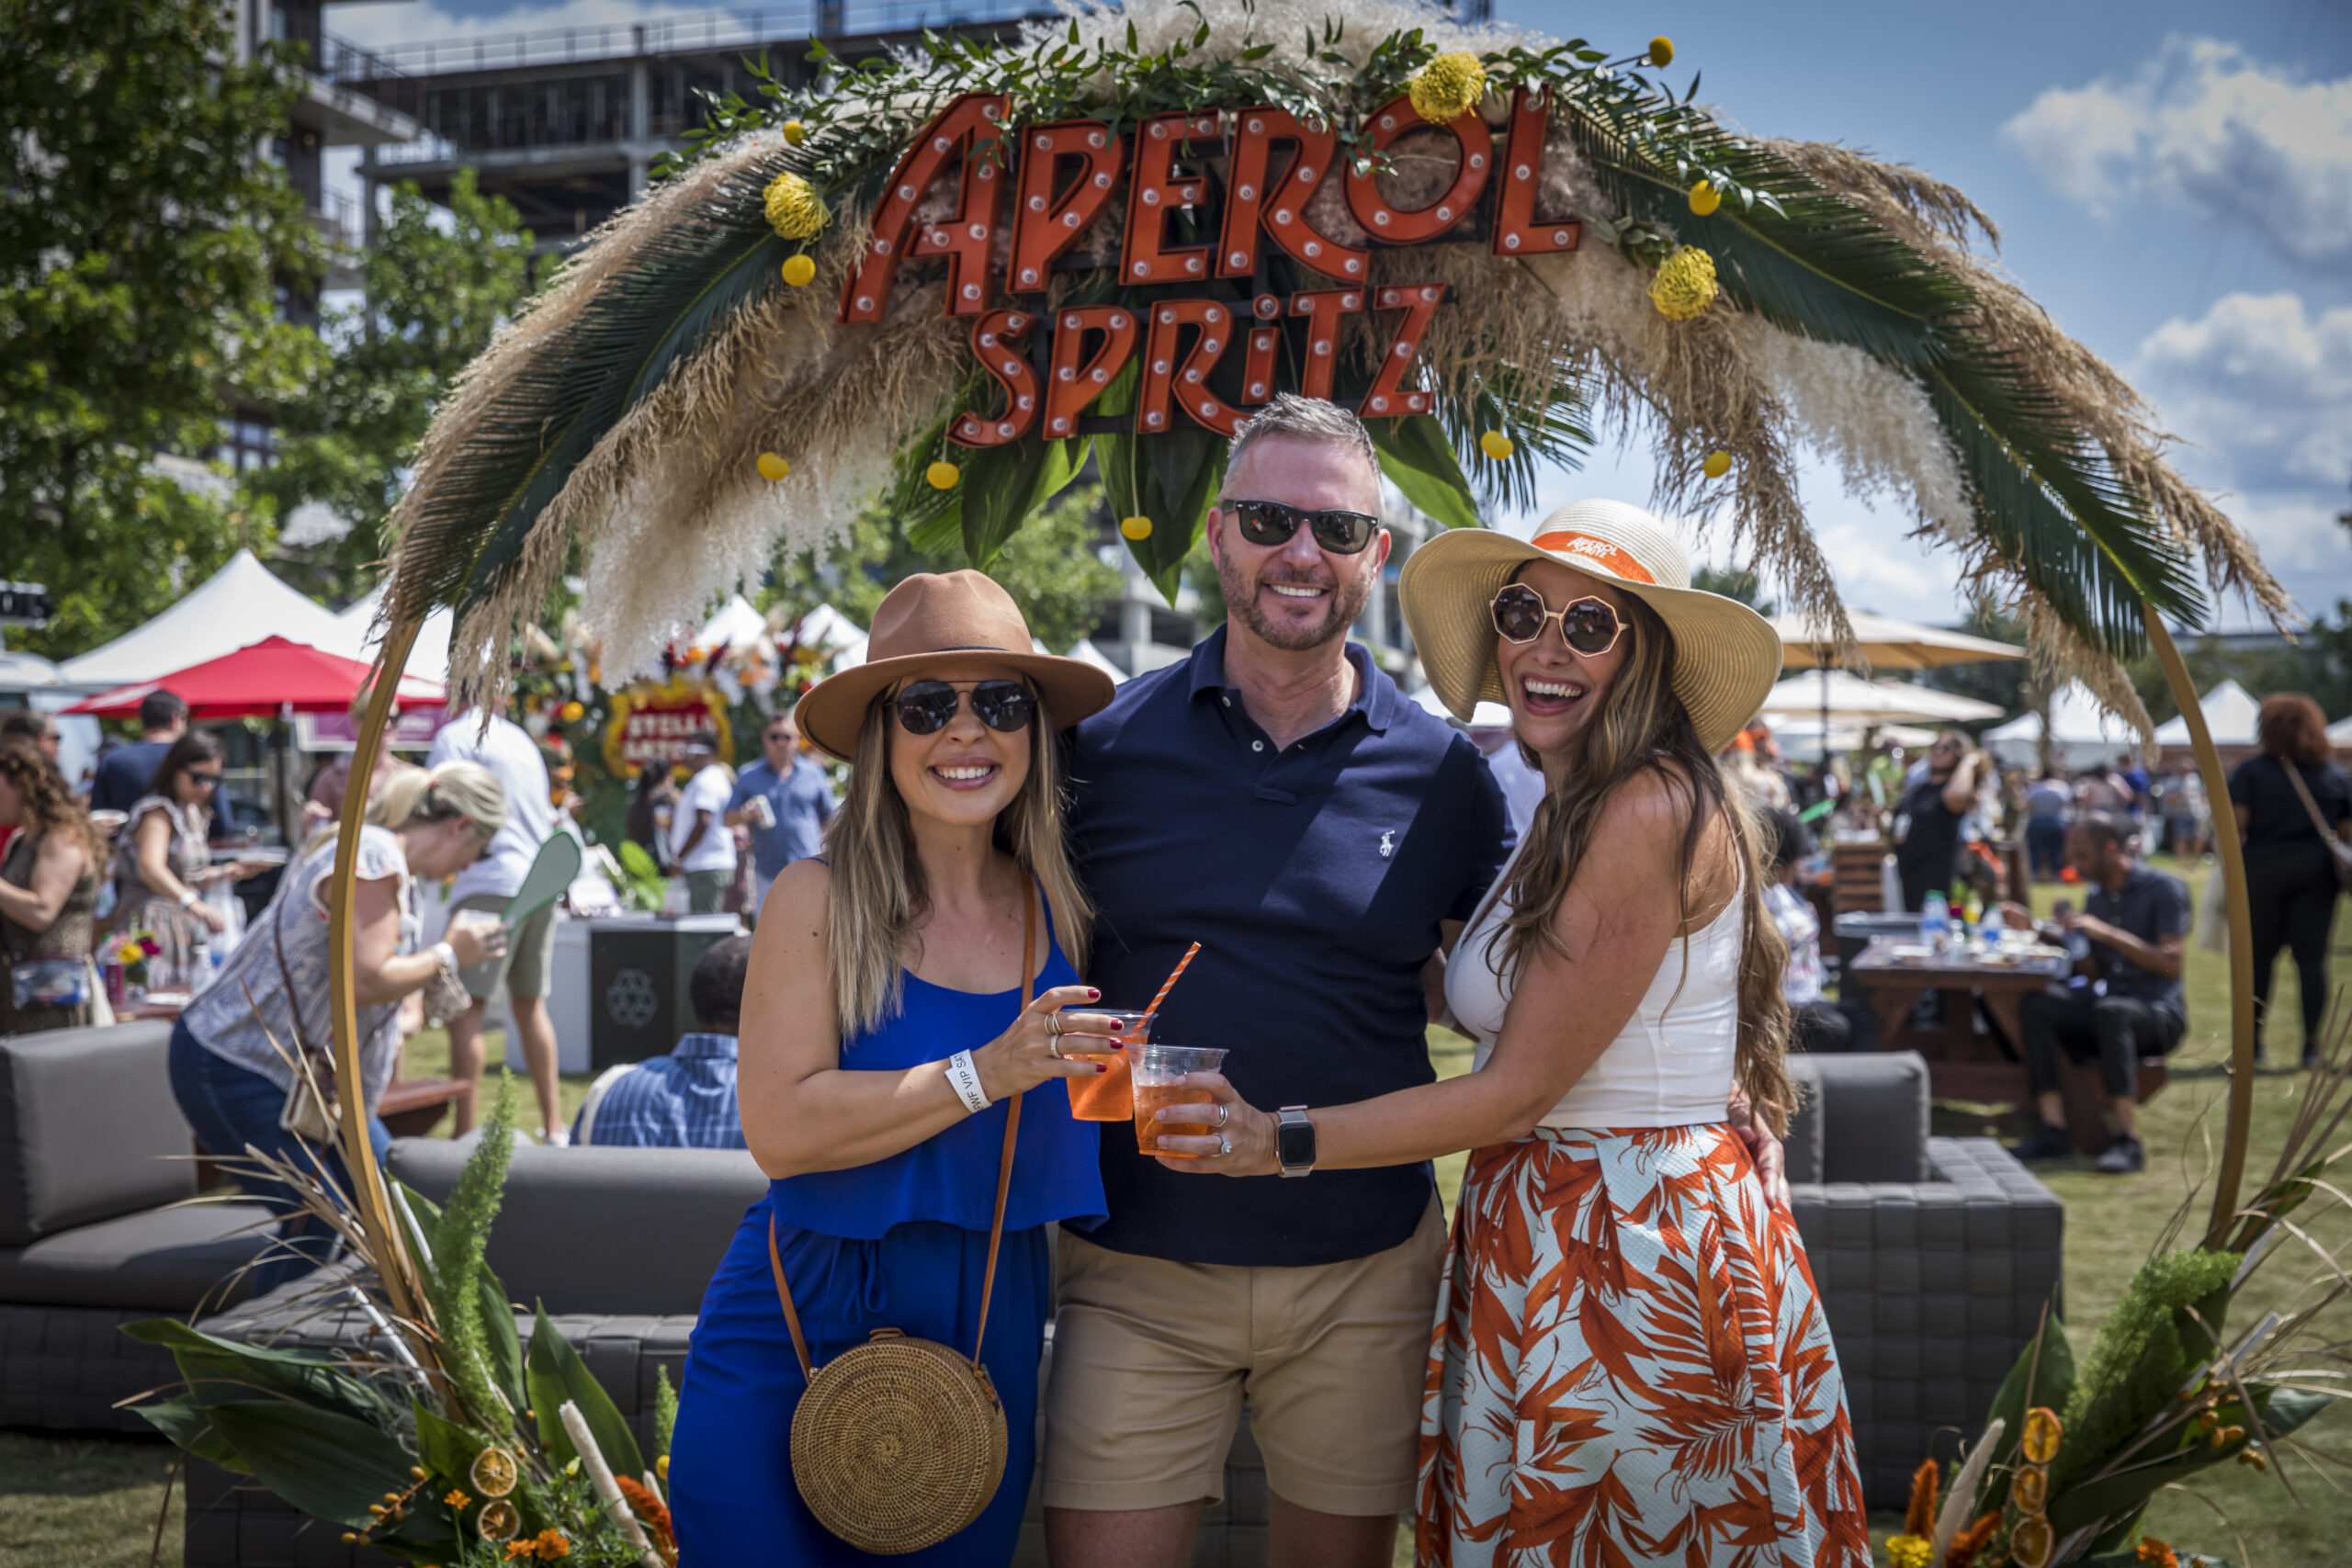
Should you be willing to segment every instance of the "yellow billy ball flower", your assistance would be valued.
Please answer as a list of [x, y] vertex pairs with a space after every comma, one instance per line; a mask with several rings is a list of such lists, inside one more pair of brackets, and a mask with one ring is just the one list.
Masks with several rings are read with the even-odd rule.
[[1933, 1553], [1933, 1543], [1926, 1538], [1911, 1535], [1896, 1535], [1886, 1541], [1887, 1562], [1890, 1568], [1928, 1568]]
[[1509, 458], [1515, 450], [1515, 444], [1508, 435], [1499, 431], [1490, 430], [1481, 434], [1478, 444], [1485, 456], [1491, 459], [1498, 461]]
[[1410, 80], [1408, 98], [1415, 110], [1426, 120], [1447, 125], [1473, 110], [1486, 95], [1486, 73], [1477, 56], [1464, 50], [1441, 53]]
[[1658, 269], [1647, 290], [1656, 309], [1669, 320], [1683, 321], [1699, 317], [1711, 307], [1717, 294], [1716, 271], [1711, 256], [1702, 249], [1685, 245], [1674, 251]]
[[816, 237], [830, 222], [830, 214], [813, 188], [800, 175], [787, 173], [779, 175], [767, 185], [764, 193], [764, 211], [768, 221], [777, 233], [786, 239], [805, 241]]
[[1153, 530], [1152, 521], [1147, 516], [1134, 515], [1123, 519], [1120, 525], [1120, 530], [1123, 536], [1132, 541], [1141, 541], [1149, 537]]
[[812, 281], [816, 273], [816, 266], [812, 258], [805, 254], [796, 254], [786, 259], [782, 265], [781, 275], [786, 283], [795, 288], [804, 288]]
[[801, 121], [794, 119], [786, 122], [782, 129], [782, 133], [787, 143], [796, 146], [802, 144], [806, 140], [807, 129]]
[[1688, 195], [1689, 208], [1695, 215], [1704, 217], [1712, 214], [1721, 206], [1721, 194], [1710, 181], [1702, 179], [1693, 185]]
[[585, 705], [576, 700], [565, 702], [560, 710], [561, 721], [567, 723], [577, 723], [585, 716]]
[[1675, 53], [1675, 47], [1670, 38], [1661, 35], [1651, 39], [1646, 51], [1649, 62], [1654, 67], [1662, 68], [1671, 63]]
[[757, 468], [762, 477], [772, 482], [783, 480], [790, 473], [790, 464], [779, 455], [772, 451], [761, 453], [757, 460]]
[[932, 462], [925, 470], [926, 480], [933, 488], [940, 491], [945, 491], [954, 487], [960, 478], [960, 469], [953, 463], [944, 459]]
[[1702, 471], [1708, 479], [1719, 479], [1728, 472], [1732, 465], [1732, 457], [1727, 451], [1716, 450], [1707, 454], [1702, 464]]

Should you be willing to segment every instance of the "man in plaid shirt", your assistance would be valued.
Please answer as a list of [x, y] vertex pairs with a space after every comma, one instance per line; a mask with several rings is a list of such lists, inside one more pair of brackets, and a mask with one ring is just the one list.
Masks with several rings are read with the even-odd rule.
[[572, 1127], [574, 1144], [644, 1147], [746, 1148], [737, 1099], [739, 1014], [751, 951], [751, 938], [738, 935], [717, 942], [704, 953], [691, 975], [688, 993], [700, 1030], [684, 1035], [670, 1055], [610, 1068], [596, 1080]]

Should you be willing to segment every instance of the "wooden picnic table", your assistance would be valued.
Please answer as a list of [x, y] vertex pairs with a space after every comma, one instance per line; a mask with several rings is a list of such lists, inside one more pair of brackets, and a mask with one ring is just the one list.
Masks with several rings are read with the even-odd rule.
[[[2038, 947], [1999, 961], [1956, 953], [1922, 954], [1918, 944], [1882, 938], [1873, 940], [1846, 970], [1843, 980], [1866, 996], [1875, 1017], [1882, 1049], [1917, 1049], [1929, 1065], [1932, 1093], [1938, 1098], [2027, 1106], [2030, 1099], [2022, 1053], [2021, 1002], [2025, 996], [2064, 983], [2073, 963], [2065, 953]], [[2094, 1156], [2107, 1147], [2111, 1135], [2105, 1123], [2105, 1098], [2097, 1066], [2062, 1058], [2060, 1078], [2068, 1127], [2079, 1152]], [[2162, 1057], [2149, 1057], [2139, 1066], [2139, 1099], [2143, 1103], [2163, 1087], [2166, 1075]], [[1933, 1027], [1914, 1026], [1913, 1014], [1919, 999], [1932, 989], [1946, 998], [1940, 1022]], [[1996, 1027], [1995, 1036], [1979, 1035], [1974, 1027], [1974, 1008], [1979, 1002]]]

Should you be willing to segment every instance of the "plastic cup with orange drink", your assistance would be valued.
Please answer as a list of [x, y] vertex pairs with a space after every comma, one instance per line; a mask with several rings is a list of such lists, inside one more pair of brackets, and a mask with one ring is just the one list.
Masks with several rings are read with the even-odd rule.
[[[1165, 1131], [1182, 1136], [1204, 1134], [1215, 1127], [1214, 1099], [1206, 1086], [1187, 1086], [1187, 1074], [1218, 1071], [1227, 1052], [1220, 1049], [1145, 1044], [1125, 1049], [1125, 1055], [1130, 1070], [1138, 1148], [1143, 1155], [1179, 1158], [1201, 1156], [1159, 1146], [1159, 1135]], [[1163, 1107], [1193, 1104], [1204, 1106], [1198, 1123], [1159, 1121], [1157, 1114]]]

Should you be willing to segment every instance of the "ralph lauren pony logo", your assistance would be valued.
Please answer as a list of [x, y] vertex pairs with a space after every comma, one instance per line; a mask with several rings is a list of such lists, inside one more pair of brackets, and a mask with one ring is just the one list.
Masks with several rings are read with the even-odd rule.
[[1382, 831], [1377, 852], [1383, 859], [1390, 858], [1393, 854], [1395, 844], [1395, 831], [1391, 829]]

